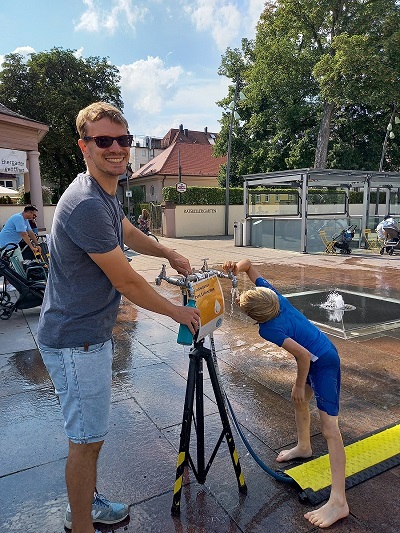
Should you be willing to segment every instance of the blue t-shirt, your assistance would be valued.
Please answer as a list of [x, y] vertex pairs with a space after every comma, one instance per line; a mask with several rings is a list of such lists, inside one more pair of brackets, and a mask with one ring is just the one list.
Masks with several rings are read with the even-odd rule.
[[260, 277], [255, 282], [256, 286], [268, 288], [272, 290], [278, 295], [280, 307], [280, 312], [276, 317], [266, 322], [259, 324], [259, 333], [261, 337], [276, 344], [281, 347], [286, 338], [290, 338], [309, 351], [312, 355], [311, 360], [314, 361], [330, 350], [332, 346], [330, 339], [313, 324], [270, 284], [264, 279]]
[[122, 220], [124, 216], [119, 200], [105, 192], [93, 178], [86, 174], [80, 174], [70, 185], [59, 201], [54, 215], [49, 245], [50, 258], [48, 279], [38, 327], [38, 343], [53, 348], [69, 348], [105, 342], [111, 338], [120, 302], [120, 293], [116, 291], [105, 274], [92, 260], [88, 254], [110, 252], [118, 246], [123, 246]]
[[0, 249], [10, 243], [15, 244], [19, 244], [22, 238], [21, 233], [30, 231], [31, 229], [29, 221], [24, 219], [22, 213], [18, 213], [11, 216], [7, 221], [2, 229], [0, 233]]

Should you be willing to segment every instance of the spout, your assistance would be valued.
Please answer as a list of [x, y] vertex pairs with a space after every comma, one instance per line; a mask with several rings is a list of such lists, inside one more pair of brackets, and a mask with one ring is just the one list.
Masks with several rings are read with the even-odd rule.
[[163, 264], [160, 273], [155, 279], [156, 286], [160, 286], [161, 285], [161, 281], [166, 278], [166, 264]]

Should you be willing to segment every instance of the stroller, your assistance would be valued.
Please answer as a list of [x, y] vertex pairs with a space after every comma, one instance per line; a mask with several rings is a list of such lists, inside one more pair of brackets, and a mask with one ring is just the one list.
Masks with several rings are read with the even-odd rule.
[[[4, 248], [0, 249], [0, 276], [3, 276], [3, 286], [0, 290], [0, 319], [5, 320], [9, 319], [14, 311], [21, 309], [28, 309], [42, 305], [46, 284], [45, 280], [32, 279], [32, 273], [34, 278], [40, 277], [39, 268], [43, 272], [43, 266], [31, 266], [25, 276], [15, 271], [11, 265], [10, 259], [17, 245], [9, 245]], [[7, 282], [13, 285], [18, 292], [18, 297], [15, 302], [11, 300], [11, 296], [7, 290]]]
[[390, 255], [393, 255], [396, 250], [400, 250], [400, 234], [399, 230], [393, 227], [383, 227], [384, 231], [386, 235], [386, 238], [384, 244], [380, 250], [380, 254], [383, 255], [385, 251]]
[[339, 249], [341, 254], [350, 254], [351, 252], [350, 243], [354, 237], [355, 231], [358, 226], [354, 224], [343, 230], [338, 234], [332, 237], [333, 244], [333, 248]]

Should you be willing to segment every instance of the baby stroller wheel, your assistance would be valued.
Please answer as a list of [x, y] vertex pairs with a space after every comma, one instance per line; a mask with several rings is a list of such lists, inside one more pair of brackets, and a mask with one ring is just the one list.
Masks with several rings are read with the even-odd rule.
[[391, 248], [386, 252], [390, 255], [393, 255], [394, 251], [393, 248]]
[[0, 319], [4, 320], [8, 320], [11, 316], [14, 310], [14, 304], [10, 302], [9, 302], [5, 304], [4, 304], [2, 309], [0, 309]]
[[2, 292], [4, 293], [0, 293], [0, 306], [4, 306], [2, 305], [9, 303], [11, 298], [9, 293], [7, 292]]
[[383, 246], [380, 250], [380, 254], [383, 255], [385, 250], [385, 249]]

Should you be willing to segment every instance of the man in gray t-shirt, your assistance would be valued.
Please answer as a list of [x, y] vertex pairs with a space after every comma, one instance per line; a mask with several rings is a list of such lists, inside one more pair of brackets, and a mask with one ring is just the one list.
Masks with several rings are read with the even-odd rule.
[[38, 344], [61, 404], [69, 446], [66, 474], [69, 501], [64, 524], [75, 531], [89, 533], [94, 532], [93, 521], [111, 524], [119, 522], [128, 515], [128, 505], [110, 501], [95, 492], [97, 459], [108, 429], [111, 392], [112, 330], [116, 320], [121, 294], [143, 308], [171, 317], [177, 322], [187, 325], [193, 334], [198, 329], [199, 313], [198, 309], [174, 304], [157, 293], [129, 264], [123, 252], [123, 243], [139, 253], [166, 258], [175, 270], [186, 275], [191, 272], [189, 261], [181, 255], [149, 238], [131, 224], [124, 215], [116, 195], [118, 177], [125, 172], [129, 159], [132, 136], [128, 134], [128, 125], [119, 110], [107, 103], [97, 102], [80, 111], [77, 118], [78, 142], [87, 166], [87, 172], [78, 176], [63, 194], [55, 211], [50, 240], [50, 262], [49, 275], [38, 328]]

